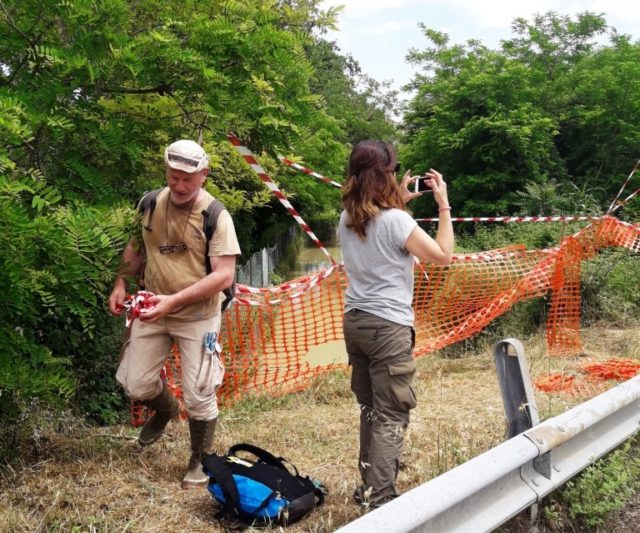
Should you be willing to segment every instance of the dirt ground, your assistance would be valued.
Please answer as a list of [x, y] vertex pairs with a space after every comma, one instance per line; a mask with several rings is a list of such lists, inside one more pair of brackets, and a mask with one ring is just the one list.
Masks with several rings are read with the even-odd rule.
[[[91, 429], [71, 420], [56, 432], [38, 435], [36, 453], [31, 463], [2, 468], [0, 480], [0, 532], [66, 531], [214, 532], [227, 530], [216, 518], [217, 508], [207, 490], [181, 491], [180, 482], [188, 457], [188, 431], [185, 422], [171, 421], [166, 434], [157, 444], [142, 450], [137, 443], [137, 430], [127, 425]], [[220, 453], [236, 442], [254, 443], [290, 460], [304, 474], [323, 481], [330, 491], [326, 503], [300, 522], [287, 528], [291, 532], [331, 532], [361, 515], [351, 498], [357, 480], [358, 410], [350, 391], [348, 371], [323, 375], [307, 391], [278, 398], [261, 397], [249, 398], [222, 410], [215, 445]], [[420, 403], [412, 414], [398, 485], [404, 492], [474, 457], [505, 440], [505, 426], [502, 403], [490, 346], [480, 354], [458, 354], [460, 358], [442, 358], [436, 354], [419, 359], [415, 388]], [[547, 358], [542, 334], [524, 341], [533, 379], [547, 372], [575, 371], [587, 362], [617, 357], [640, 359], [640, 328], [617, 330], [594, 327], [583, 332], [586, 353], [580, 357], [553, 359]], [[574, 394], [537, 392], [536, 399], [541, 419], [556, 415], [617, 383], [609, 382]], [[606, 531], [640, 531], [640, 493], [623, 510], [611, 519]], [[520, 517], [520, 531], [545, 531], [545, 525], [533, 527]]]

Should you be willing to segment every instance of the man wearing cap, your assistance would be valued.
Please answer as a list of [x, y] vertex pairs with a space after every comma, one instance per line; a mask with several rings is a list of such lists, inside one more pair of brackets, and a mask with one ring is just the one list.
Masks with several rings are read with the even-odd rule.
[[126, 277], [144, 274], [145, 289], [155, 294], [149, 301], [154, 306], [142, 311], [139, 319], [133, 321], [116, 377], [130, 398], [140, 401], [156, 413], [143, 425], [138, 442], [145, 447], [159, 439], [171, 418], [178, 414], [180, 405], [159, 375], [174, 341], [178, 345], [181, 357], [183, 400], [188, 414], [192, 454], [182, 483], [183, 489], [207, 484], [208, 478], [202, 471], [200, 460], [203, 454], [210, 453], [218, 414], [216, 391], [222, 380], [224, 370], [219, 359], [217, 337], [220, 330], [222, 291], [233, 283], [236, 259], [240, 251], [232, 219], [225, 209], [219, 215], [215, 231], [207, 249], [212, 272], [207, 274], [205, 262], [206, 238], [203, 228], [203, 214], [214, 199], [203, 187], [208, 171], [208, 156], [198, 144], [190, 140], [180, 140], [165, 148], [166, 186], [157, 194], [155, 208], [145, 210], [142, 217], [143, 247], [132, 239], [122, 255], [127, 269], [116, 278], [109, 300], [109, 310], [116, 315], [122, 314], [122, 304], [126, 295]]

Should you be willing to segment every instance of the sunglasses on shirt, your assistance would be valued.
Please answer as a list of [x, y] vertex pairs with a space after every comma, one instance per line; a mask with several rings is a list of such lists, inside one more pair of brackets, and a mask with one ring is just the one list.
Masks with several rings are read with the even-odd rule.
[[176, 252], [182, 252], [187, 250], [187, 245], [184, 243], [179, 243], [181, 244], [167, 245], [159, 246], [158, 248], [161, 254], [170, 254]]

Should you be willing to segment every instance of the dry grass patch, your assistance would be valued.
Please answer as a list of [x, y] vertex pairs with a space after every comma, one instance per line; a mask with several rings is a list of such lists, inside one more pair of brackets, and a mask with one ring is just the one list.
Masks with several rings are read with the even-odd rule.
[[[142, 451], [137, 444], [137, 431], [127, 426], [99, 429], [82, 427], [49, 436], [37, 463], [2, 469], [0, 493], [0, 531], [204, 531], [213, 532], [225, 530], [215, 518], [217, 508], [207, 490], [182, 491], [179, 484], [188, 459], [188, 425], [173, 421], [166, 435], [156, 444]], [[250, 397], [222, 411], [215, 442], [219, 453], [238, 442], [254, 443], [288, 459], [303, 473], [324, 481], [330, 491], [326, 504], [299, 523], [287, 528], [291, 532], [330, 532], [359, 516], [359, 510], [350, 500], [357, 481], [358, 420], [360, 414], [349, 389], [349, 373], [337, 371], [319, 378], [307, 391], [278, 398]], [[480, 354], [463, 354], [459, 359], [444, 359], [434, 355], [419, 360], [415, 387], [420, 402], [412, 414], [398, 486], [404, 492], [472, 458], [503, 441], [506, 428], [491, 348]], [[587, 361], [601, 361], [613, 356], [640, 358], [640, 330], [636, 328], [622, 331], [596, 327], [584, 332], [587, 356], [551, 360], [545, 356], [544, 338], [540, 335], [524, 341], [533, 379], [547, 372], [575, 372]], [[580, 396], [536, 393], [541, 418], [551, 417], [585, 400]]]

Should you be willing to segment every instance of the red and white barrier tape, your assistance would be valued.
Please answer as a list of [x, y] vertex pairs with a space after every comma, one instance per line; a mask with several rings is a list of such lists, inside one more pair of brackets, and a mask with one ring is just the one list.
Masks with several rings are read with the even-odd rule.
[[[598, 216], [526, 216], [522, 217], [508, 216], [501, 217], [451, 217], [452, 222], [491, 222], [495, 223], [500, 222], [545, 222], [568, 221], [590, 221], [602, 218]], [[341, 188], [342, 185], [312, 170], [279, 155], [281, 162], [306, 174], [316, 178], [337, 188]], [[439, 222], [439, 217], [431, 218], [420, 218], [414, 219], [418, 222]], [[626, 198], [623, 202], [629, 201]]]
[[[506, 223], [515, 222], [546, 222], [569, 221], [592, 221], [601, 219], [601, 216], [517, 216], [504, 216], [500, 217], [452, 217], [452, 222], [502, 222]], [[439, 218], [436, 217], [432, 218], [420, 218], [414, 219], [418, 222], [438, 222]]]
[[262, 288], [252, 287], [245, 285], [238, 284], [236, 287], [236, 292], [242, 294], [263, 294], [268, 293], [275, 294], [288, 291], [313, 282], [316, 277], [321, 279], [330, 275], [336, 267], [332, 265], [331, 267], [310, 276], [306, 276], [292, 281], [293, 282], [284, 283], [276, 287], [268, 287]]
[[[268, 293], [275, 294], [284, 292], [293, 289], [300, 289], [290, 295], [288, 299], [295, 299], [299, 298], [305, 293], [314, 287], [321, 281], [331, 275], [340, 266], [334, 265], [321, 271], [314, 275], [302, 278], [298, 281], [291, 283], [287, 283], [271, 288], [257, 288], [244, 285], [237, 285], [236, 294], [261, 294]], [[281, 304], [281, 299], [260, 302], [253, 300], [236, 296], [235, 300], [244, 305], [259, 306]]]
[[[617, 195], [612, 202], [607, 211], [607, 214], [614, 212], [614, 207], [618, 201], [624, 190], [640, 164], [640, 160], [638, 160], [635, 165], [631, 172], [624, 182]], [[626, 202], [627, 200], [622, 201]]]
[[132, 295], [127, 295], [123, 303], [116, 306], [120, 310], [124, 310], [126, 318], [125, 325], [126, 329], [130, 327], [134, 320], [140, 316], [142, 310], [155, 307], [155, 304], [151, 304], [148, 300], [155, 295], [148, 291], [139, 291]]
[[312, 170], [305, 167], [286, 158], [282, 156], [278, 156], [281, 162], [288, 166], [300, 171], [337, 188], [342, 188], [342, 185]]
[[[636, 231], [640, 233], [640, 229], [638, 229], [640, 226], [640, 225], [627, 222], [616, 219], [619, 224], [632, 228]], [[610, 218], [614, 218], [616, 217], [612, 217]]]
[[333, 265], [337, 264], [326, 248], [324, 246], [281, 191], [273, 180], [269, 177], [265, 171], [257, 161], [255, 157], [249, 149], [241, 143], [241, 141], [231, 132], [226, 135], [231, 143], [247, 163], [267, 186], [271, 192], [282, 204], [312, 240], [316, 246], [320, 248], [329, 259]]
[[617, 199], [616, 204], [609, 214], [612, 214], [621, 207], [625, 205], [634, 197], [639, 193], [640, 193], [640, 187], [633, 192], [633, 193], [628, 196], [623, 200], [618, 200]]

